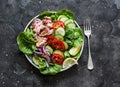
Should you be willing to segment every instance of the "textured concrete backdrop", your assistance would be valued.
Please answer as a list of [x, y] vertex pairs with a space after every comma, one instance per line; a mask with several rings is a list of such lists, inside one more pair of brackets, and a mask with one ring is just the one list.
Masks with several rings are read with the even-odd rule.
[[[0, 87], [120, 87], [120, 0], [0, 0]], [[16, 42], [16, 38], [19, 32], [23, 31], [26, 25], [30, 20], [32, 18], [38, 14], [39, 13], [46, 10], [51, 10], [55, 11], [61, 9], [66, 9], [66, 8], [71, 10], [73, 11], [75, 15], [75, 19], [82, 28], [83, 23], [83, 19], [88, 16], [91, 18], [92, 24], [91, 50], [94, 64], [95, 68], [91, 72], [87, 70], [87, 44], [85, 39], [85, 47], [82, 55], [79, 61], [79, 65], [78, 66], [74, 66], [68, 70], [65, 71], [54, 76], [44, 76], [39, 73], [39, 70], [35, 69], [27, 60], [24, 55], [18, 49]]]

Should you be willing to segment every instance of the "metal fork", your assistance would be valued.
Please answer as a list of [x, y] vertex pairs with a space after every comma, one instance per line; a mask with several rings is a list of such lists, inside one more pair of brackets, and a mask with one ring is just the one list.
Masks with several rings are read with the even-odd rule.
[[84, 34], [87, 36], [88, 40], [88, 49], [89, 53], [88, 60], [88, 65], [87, 66], [89, 70], [92, 70], [94, 68], [92, 59], [90, 49], [90, 42], [89, 38], [91, 34], [91, 27], [90, 18], [88, 18], [84, 20]]

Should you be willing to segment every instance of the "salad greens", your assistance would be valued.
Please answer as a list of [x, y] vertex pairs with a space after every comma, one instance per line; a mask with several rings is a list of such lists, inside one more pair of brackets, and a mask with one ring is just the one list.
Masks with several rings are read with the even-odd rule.
[[69, 51], [65, 51], [64, 54], [65, 58], [71, 57], [70, 56]]
[[[37, 57], [33, 57], [33, 62], [40, 67], [39, 68], [39, 69], [42, 74], [47, 75], [54, 75], [60, 72], [60, 71], [62, 67], [60, 65], [51, 63], [50, 62], [49, 67], [47, 66], [46, 61], [39, 57], [35, 58]], [[39, 61], [39, 62], [38, 63], [38, 61]]]
[[57, 17], [61, 15], [65, 15], [66, 16], [70, 19], [73, 19], [74, 21], [74, 15], [70, 10], [64, 9], [62, 10], [57, 11], [56, 16], [57, 14]]
[[56, 21], [60, 15], [64, 15], [68, 17], [69, 18], [74, 20], [74, 16], [72, 12], [70, 10], [64, 9], [62, 10], [60, 10], [56, 12], [52, 11], [45, 11], [40, 14], [39, 13], [39, 18], [43, 19], [45, 17], [43, 16], [48, 16], [52, 18], [54, 22], [55, 21]]
[[55, 20], [56, 19], [55, 12], [49, 11], [46, 11], [42, 12], [40, 15], [39, 13], [39, 18], [42, 19], [46, 16], [48, 16]]
[[[49, 67], [47, 67], [41, 68], [41, 65], [39, 65], [40, 69], [40, 72], [45, 75], [54, 75], [60, 72], [60, 71], [62, 67], [61, 65], [51, 63], [50, 62]], [[41, 63], [43, 63], [42, 61]]]
[[[52, 11], [45, 11], [40, 14], [39, 15], [28, 27], [25, 32], [20, 32], [17, 38], [17, 43], [20, 51], [27, 55], [33, 56], [32, 57], [32, 61], [35, 65], [39, 67], [40, 72], [45, 75], [54, 75], [58, 73], [62, 70], [63, 66], [62, 63], [63, 65], [64, 60], [68, 59], [66, 58], [71, 58], [76, 60], [80, 57], [80, 53], [83, 40], [84, 42], [84, 37], [82, 31], [82, 29], [77, 27], [74, 21], [74, 15], [71, 10], [64, 9], [56, 12]], [[52, 23], [52, 27], [50, 26]], [[48, 41], [48, 37], [49, 35], [49, 39]], [[49, 62], [47, 60], [48, 58]], [[53, 33], [52, 31], [53, 28]], [[44, 35], [42, 36], [39, 35]], [[53, 43], [51, 44], [48, 43]], [[61, 58], [59, 59], [56, 58]], [[56, 60], [57, 62], [56, 64]]]
[[78, 53], [72, 58], [77, 59], [80, 57], [80, 53]]
[[[82, 44], [82, 43], [84, 39], [83, 32], [82, 34], [82, 29], [78, 28], [72, 28], [74, 29], [68, 28], [66, 28], [66, 36], [65, 34], [66, 40], [64, 41], [68, 42], [66, 43], [72, 47], [73, 46], [77, 47], [75, 46], [77, 46], [81, 44]], [[70, 47], [69, 46], [69, 48], [70, 48]]]
[[28, 29], [27, 28], [26, 32], [23, 32], [19, 33], [18, 37], [17, 38], [17, 43], [20, 51], [23, 52], [23, 53], [29, 55], [34, 53], [32, 52], [34, 52], [36, 48], [35, 43], [35, 41], [33, 37], [34, 33], [32, 32]]

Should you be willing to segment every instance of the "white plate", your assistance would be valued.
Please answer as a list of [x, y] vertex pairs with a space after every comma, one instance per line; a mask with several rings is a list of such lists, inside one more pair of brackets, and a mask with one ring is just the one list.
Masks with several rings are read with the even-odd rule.
[[[27, 59], [32, 65], [38, 69], [39, 69], [39, 67], [35, 65], [32, 61], [32, 57], [31, 57], [27, 55], [25, 55]], [[33, 20], [39, 16], [38, 14], [37, 16], [36, 16], [32, 19], [31, 19], [25, 28], [24, 31], [26, 31], [26, 30]], [[79, 60], [81, 55], [83, 51], [84, 45], [84, 40], [82, 43], [82, 48], [81, 49], [79, 59], [78, 57], [77, 62]], [[66, 68], [62, 68], [61, 71], [64, 71], [68, 69], [74, 65], [72, 65]], [[77, 26], [77, 27], [81, 28], [80, 27], [76, 21], [75, 22]]]

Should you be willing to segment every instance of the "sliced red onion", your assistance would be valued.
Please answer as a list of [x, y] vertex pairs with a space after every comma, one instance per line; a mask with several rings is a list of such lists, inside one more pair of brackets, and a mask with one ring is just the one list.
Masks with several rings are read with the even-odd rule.
[[42, 56], [45, 58], [48, 63], [51, 62], [50, 57], [50, 56], [43, 54]]
[[35, 51], [35, 54], [42, 55], [42, 53], [37, 51]]
[[46, 52], [45, 46], [46, 45], [43, 46], [39, 48], [37, 48], [39, 49], [34, 52], [39, 55], [40, 55], [45, 58], [48, 63], [51, 62], [50, 58], [50, 54], [47, 50]]

